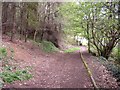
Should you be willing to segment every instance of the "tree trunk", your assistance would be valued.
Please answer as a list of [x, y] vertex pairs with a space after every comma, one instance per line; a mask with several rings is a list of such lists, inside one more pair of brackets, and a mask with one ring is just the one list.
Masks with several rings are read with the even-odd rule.
[[13, 41], [14, 36], [15, 32], [16, 27], [15, 29], [16, 25], [15, 19], [16, 17], [16, 5], [13, 1], [12, 3], [11, 12], [11, 18], [12, 28], [11, 33], [11, 37], [10, 41]]
[[25, 36], [24, 34], [25, 38], [25, 42], [27, 42], [28, 34], [28, 24], [29, 12], [27, 10], [27, 5], [29, 4], [25, 3], [25, 9], [24, 7], [25, 11], [25, 22], [24, 20], [25, 25], [24, 29], [25, 29], [24, 31], [25, 33], [24, 32]]
[[26, 28], [25, 33], [25, 42], [27, 42], [28, 36], [28, 20], [27, 22], [28, 18], [28, 14], [27, 12], [26, 21], [26, 26], [25, 30]]
[[34, 37], [34, 39], [32, 40], [36, 41], [37, 30], [35, 30]]
[[24, 8], [23, 3], [20, 3], [20, 32], [19, 30], [20, 35], [19, 39], [21, 40], [23, 35], [22, 36], [23, 32], [22, 34], [23, 30], [23, 23], [24, 19], [23, 21], [24, 18], [23, 17], [24, 13], [23, 8], [24, 10], [23, 6]]
[[112, 38], [111, 42], [110, 40], [109, 42], [103, 49], [101, 52], [101, 56], [106, 57], [104, 58], [108, 59], [111, 53], [113, 48], [114, 48], [115, 38]]
[[8, 9], [9, 3], [7, 2], [3, 2], [2, 5], [2, 33], [5, 34], [6, 32], [6, 27], [7, 29], [6, 25], [7, 27], [7, 21], [8, 13]]
[[87, 20], [87, 31], [88, 43], [88, 52], [90, 53], [91, 52], [90, 49], [90, 44], [89, 31], [89, 22]]

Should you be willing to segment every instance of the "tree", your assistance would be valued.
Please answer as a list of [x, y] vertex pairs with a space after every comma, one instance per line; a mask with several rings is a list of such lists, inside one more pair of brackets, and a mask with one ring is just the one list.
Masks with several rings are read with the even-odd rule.
[[[0, 31], [1, 29], [0, 34], [0, 43], [3, 43], [2, 42], [2, 23], [0, 25]], [[2, 2], [0, 2], [0, 12], [2, 12]], [[2, 14], [0, 14], [0, 22], [2, 22], [2, 18]], [[1, 45], [2, 44], [0, 44], [0, 45]]]
[[4, 35], [6, 33], [7, 23], [8, 13], [8, 9], [9, 3], [7, 3], [3, 2], [2, 5], [2, 30]]
[[[118, 42], [120, 38], [120, 30], [118, 28], [119, 23], [118, 21], [118, 17], [116, 13], [118, 12], [118, 3], [116, 2], [109, 2], [105, 3], [103, 2], [99, 3], [93, 2], [85, 3], [87, 2], [81, 2], [79, 3], [68, 3], [68, 5], [61, 8], [65, 9], [61, 11], [64, 13], [64, 17], [68, 16], [67, 17], [69, 21], [68, 29], [69, 31], [72, 26], [72, 29], [73, 33], [82, 33], [84, 37], [86, 37], [88, 40], [88, 47], [89, 52], [93, 52], [89, 49], [93, 48], [97, 51], [97, 55], [105, 57], [107, 60], [110, 55], [112, 51], [112, 50], [116, 45]], [[75, 30], [78, 25], [79, 28], [76, 30]]]
[[45, 8], [42, 10], [43, 14], [44, 15], [40, 16], [44, 18], [41, 20], [41, 23], [43, 23], [41, 27], [42, 28], [41, 31], [41, 41], [44, 40], [50, 41], [51, 42], [57, 47], [59, 47], [59, 42], [58, 44], [59, 38], [59, 36], [61, 32], [60, 33], [61, 29], [61, 22], [58, 22], [61, 20], [58, 21], [60, 13], [59, 15], [57, 8], [59, 7], [60, 3], [56, 3], [46, 2], [48, 3], [44, 3], [43, 7]]
[[13, 1], [13, 3], [11, 3], [11, 25], [12, 27], [11, 30], [12, 28], [11, 33], [11, 39], [9, 40], [13, 41], [13, 38], [16, 30], [15, 26], [16, 28], [16, 20], [15, 22], [16, 16], [16, 5]]
[[[59, 37], [61, 32], [60, 32], [62, 28], [60, 27], [62, 27], [61, 23], [59, 19], [60, 18], [60, 14], [58, 12], [58, 8], [60, 5], [60, 3], [45, 2], [41, 3], [35, 2], [34, 3], [28, 2], [9, 2], [11, 3], [4, 2], [3, 5], [3, 13], [2, 18], [3, 16], [3, 21], [2, 23], [4, 27], [3, 28], [4, 33], [10, 33], [10, 40], [13, 41], [13, 38], [18, 38], [14, 36], [16, 35], [15, 34], [19, 35], [19, 38], [21, 41], [23, 36], [26, 43], [28, 38], [35, 40], [33, 41], [38, 41], [39, 39], [39, 42], [43, 40], [45, 40], [49, 41], [53, 43], [58, 47]], [[7, 27], [11, 28], [10, 29], [9, 31]], [[10, 13], [10, 16], [7, 14]]]

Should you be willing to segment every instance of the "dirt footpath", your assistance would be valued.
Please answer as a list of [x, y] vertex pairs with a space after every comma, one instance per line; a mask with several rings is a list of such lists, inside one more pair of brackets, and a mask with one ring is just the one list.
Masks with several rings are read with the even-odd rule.
[[[8, 41], [5, 41], [2, 43], [8, 47], [12, 47], [14, 49], [15, 53], [15, 59], [17, 63], [18, 63], [20, 68], [23, 68], [27, 66], [31, 66], [32, 67], [31, 72], [33, 74], [33, 78], [27, 81], [17, 81], [11, 84], [5, 84], [4, 87], [11, 88], [93, 88], [93, 86], [90, 79], [86, 69], [85, 68], [83, 63], [78, 52], [72, 53], [68, 53], [68, 54], [63, 52], [51, 53], [53, 54], [44, 53], [36, 46], [33, 47], [32, 43], [30, 42], [29, 42], [25, 44], [21, 42], [17, 43], [12, 43]], [[89, 54], [87, 52], [85, 47], [81, 47], [81, 51], [86, 60], [92, 72], [98, 86], [99, 87], [109, 87], [109, 88], [117, 86], [115, 80], [109, 75], [110, 74], [105, 72], [105, 68], [100, 68], [103, 67], [101, 64], [96, 61], [95, 62], [95, 58]], [[111, 78], [109, 83], [105, 80], [104, 75], [108, 75], [109, 76], [105, 76]], [[104, 72], [106, 73], [101, 73]]]

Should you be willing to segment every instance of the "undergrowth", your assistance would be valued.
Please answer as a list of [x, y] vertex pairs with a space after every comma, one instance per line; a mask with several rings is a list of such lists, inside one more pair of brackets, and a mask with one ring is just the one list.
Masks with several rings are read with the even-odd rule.
[[111, 57], [118, 61], [120, 64], [120, 46], [119, 49], [117, 45], [116, 47], [113, 48], [111, 55]]
[[120, 82], [120, 65], [111, 60], [107, 60], [103, 57], [101, 57], [98, 59], [99, 61], [100, 62], [106, 67], [108, 71], [110, 71], [113, 76], [117, 79], [117, 82]]
[[[111, 72], [111, 73], [117, 80], [117, 82], [120, 82], [120, 62], [119, 64], [120, 60], [118, 57], [120, 57], [120, 52], [118, 51], [118, 47], [114, 47], [116, 48], [113, 48], [112, 52], [108, 60], [101, 56], [100, 56], [98, 60], [101, 64], [102, 62], [102, 66], [103, 64], [107, 69], [107, 70]], [[97, 53], [94, 48], [91, 48], [92, 51], [96, 53]]]
[[7, 56], [7, 53], [5, 48], [0, 48], [0, 60], [1, 60]]
[[32, 41], [33, 44], [39, 46], [44, 52], [48, 52], [48, 53], [52, 52], [56, 52], [60, 50], [51, 42], [49, 41], [44, 41], [46, 40], [40, 42]]
[[[13, 81], [22, 80], [20, 81], [25, 80], [27, 80], [33, 77], [32, 76], [30, 73], [28, 68], [23, 69], [25, 70], [19, 69], [20, 68], [15, 65], [16, 63], [14, 59], [14, 50], [10, 48], [8, 51], [7, 49], [2, 47], [1, 49], [0, 47], [0, 59], [2, 62], [2, 68], [3, 68], [1, 73], [0, 71], [0, 78], [2, 78], [3, 82], [10, 83], [15, 82]], [[9, 50], [10, 54], [9, 52], [10, 55], [7, 54]]]
[[80, 48], [78, 47], [73, 47], [75, 48], [71, 48], [64, 51], [66, 53], [70, 53], [80, 50]]
[[43, 51], [48, 52], [55, 52], [59, 50], [56, 46], [55, 48], [55, 46], [52, 42], [46, 41], [42, 41], [41, 43], [41, 47]]
[[9, 70], [5, 70], [7, 71], [2, 71], [4, 72], [0, 73], [0, 77], [2, 78], [4, 82], [11, 83], [18, 80], [23, 81], [23, 80], [27, 80], [33, 77], [31, 76], [33, 75], [29, 74], [30, 73], [26, 70], [17, 70], [13, 72], [12, 70], [12, 72]]

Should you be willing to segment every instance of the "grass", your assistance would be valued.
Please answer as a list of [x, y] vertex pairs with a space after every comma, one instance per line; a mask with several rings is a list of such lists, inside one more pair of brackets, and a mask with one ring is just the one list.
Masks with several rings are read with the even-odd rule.
[[80, 48], [76, 47], [72, 48], [71, 48], [64, 51], [66, 53], [70, 53], [80, 50]]
[[42, 50], [46, 52], [55, 52], [59, 50], [56, 46], [55, 48], [55, 45], [51, 42], [46, 41], [42, 41], [41, 44]]

